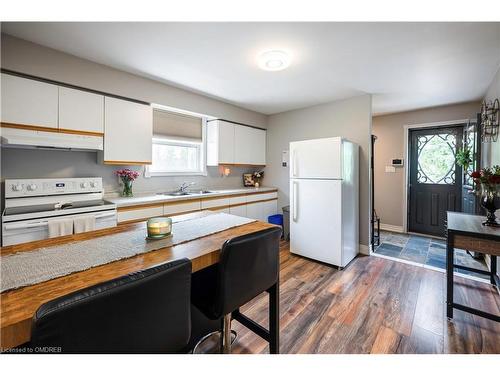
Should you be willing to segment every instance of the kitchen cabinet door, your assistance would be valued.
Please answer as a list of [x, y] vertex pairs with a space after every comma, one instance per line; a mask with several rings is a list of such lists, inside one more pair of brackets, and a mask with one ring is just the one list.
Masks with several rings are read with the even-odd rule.
[[219, 155], [218, 160], [219, 164], [235, 164], [235, 125], [224, 121], [219, 121]]
[[229, 214], [230, 213], [230, 209], [228, 208], [223, 208], [219, 209], [211, 209], [209, 210], [215, 213], [225, 213]]
[[257, 203], [250, 203], [246, 205], [246, 210], [247, 212], [246, 217], [253, 219], [260, 220], [261, 214], [261, 207], [260, 203], [256, 202]]
[[128, 165], [151, 164], [152, 156], [152, 110], [151, 106], [109, 97], [105, 97], [104, 147], [104, 164]]
[[265, 130], [239, 125], [235, 125], [234, 146], [234, 156], [235, 164], [262, 165], [266, 165], [266, 132]]
[[262, 202], [263, 220], [267, 222], [269, 216], [274, 215], [278, 213], [277, 200], [272, 200], [270, 201]]
[[221, 120], [209, 121], [207, 125], [207, 166], [217, 166], [221, 164], [234, 164], [234, 131], [235, 125], [231, 123]]
[[135, 209], [123, 211], [118, 210], [117, 216], [117, 220], [119, 223], [123, 222], [140, 220], [147, 219], [152, 217], [163, 216], [163, 205], [157, 205], [159, 206], [139, 209]]
[[247, 206], [245, 203], [244, 205], [236, 206], [231, 206], [229, 209], [229, 213], [238, 216], [243, 217], [247, 217]]
[[43, 82], [2, 73], [1, 78], [1, 122], [6, 123], [51, 128], [58, 128], [58, 86]]
[[59, 128], [67, 130], [104, 134], [104, 96], [80, 90], [63, 87], [59, 87]]

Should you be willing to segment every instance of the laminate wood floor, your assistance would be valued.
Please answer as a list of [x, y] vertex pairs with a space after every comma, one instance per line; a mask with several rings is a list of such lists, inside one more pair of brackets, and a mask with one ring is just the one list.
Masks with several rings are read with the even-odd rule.
[[[280, 257], [280, 353], [500, 353], [500, 324], [489, 320], [456, 310], [454, 320], [449, 323], [445, 316], [445, 277], [443, 273], [380, 258], [363, 256], [357, 258], [343, 271], [289, 253], [288, 242], [282, 242]], [[455, 293], [457, 302], [467, 304], [500, 315], [500, 298], [493, 286], [455, 276]], [[268, 346], [266, 342], [234, 320], [233, 327], [238, 333], [238, 339], [233, 348], [233, 353], [268, 353]], [[264, 326], [268, 326], [268, 294], [263, 294], [244, 306], [241, 311]]]

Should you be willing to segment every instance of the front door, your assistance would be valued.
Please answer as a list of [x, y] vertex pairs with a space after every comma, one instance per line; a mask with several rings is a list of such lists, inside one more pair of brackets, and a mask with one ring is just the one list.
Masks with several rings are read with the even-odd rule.
[[445, 236], [446, 211], [461, 211], [462, 179], [461, 167], [457, 166], [455, 162], [456, 153], [462, 144], [463, 126], [454, 126], [452, 127], [430, 128], [410, 131], [410, 154], [409, 173], [410, 185], [408, 219], [409, 231], [441, 237]]

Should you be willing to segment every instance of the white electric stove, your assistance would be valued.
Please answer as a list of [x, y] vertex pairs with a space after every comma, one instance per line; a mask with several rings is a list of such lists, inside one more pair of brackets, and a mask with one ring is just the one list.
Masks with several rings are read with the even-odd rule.
[[72, 218], [91, 215], [95, 215], [95, 230], [117, 226], [116, 205], [103, 199], [103, 192], [102, 178], [98, 177], [88, 178], [36, 179], [5, 179], [5, 198], [4, 211], [2, 215], [2, 246], [18, 244], [48, 238], [48, 221], [57, 218]]

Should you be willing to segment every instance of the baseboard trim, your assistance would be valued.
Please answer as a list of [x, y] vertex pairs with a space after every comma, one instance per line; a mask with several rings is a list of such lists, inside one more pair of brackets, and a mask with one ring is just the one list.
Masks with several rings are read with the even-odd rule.
[[404, 233], [404, 230], [402, 226], [397, 226], [386, 224], [381, 223], [380, 225], [380, 229], [383, 230], [400, 233]]
[[364, 255], [370, 255], [370, 250], [369, 246], [363, 244], [359, 244], [359, 252]]

